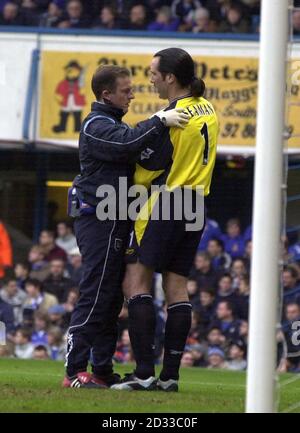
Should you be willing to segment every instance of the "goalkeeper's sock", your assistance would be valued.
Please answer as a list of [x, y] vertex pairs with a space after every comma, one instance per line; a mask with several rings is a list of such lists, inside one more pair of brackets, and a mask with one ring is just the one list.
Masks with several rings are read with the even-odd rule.
[[164, 356], [163, 363], [163, 368], [159, 378], [163, 381], [166, 381], [170, 379], [177, 380], [179, 379], [179, 371], [181, 359], [184, 351], [187, 337], [191, 327], [191, 315], [192, 305], [188, 302], [179, 302], [170, 305], [167, 310], [168, 313], [165, 332]]
[[136, 376], [141, 379], [145, 379], [155, 375], [154, 366], [154, 345], [155, 333], [156, 319], [152, 296], [147, 294], [142, 294], [130, 298], [128, 302], [129, 324], [129, 333], [132, 347], [137, 366], [135, 372]]

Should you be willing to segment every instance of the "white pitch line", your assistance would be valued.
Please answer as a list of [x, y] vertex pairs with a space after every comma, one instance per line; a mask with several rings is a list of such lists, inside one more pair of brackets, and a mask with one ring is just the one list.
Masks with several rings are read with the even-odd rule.
[[298, 409], [300, 406], [300, 402], [297, 403], [288, 407], [287, 409], [280, 411], [280, 413], [289, 413], [296, 409]]
[[279, 383], [280, 386], [285, 386], [296, 381], [300, 379], [300, 374], [295, 375], [297, 376], [288, 379]]

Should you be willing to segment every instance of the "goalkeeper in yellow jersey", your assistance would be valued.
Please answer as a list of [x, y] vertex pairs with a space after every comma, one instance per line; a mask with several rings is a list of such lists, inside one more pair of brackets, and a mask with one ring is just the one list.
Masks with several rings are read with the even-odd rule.
[[[136, 368], [134, 372], [125, 376], [121, 383], [114, 385], [113, 388], [123, 390], [149, 390], [178, 391], [178, 384], [180, 363], [191, 324], [191, 307], [186, 288], [187, 278], [202, 234], [204, 221], [204, 204], [199, 197], [208, 195], [215, 161], [218, 132], [218, 119], [212, 104], [203, 97], [205, 86], [204, 82], [196, 77], [194, 60], [186, 51], [178, 48], [168, 48], [156, 53], [151, 61], [150, 78], [160, 97], [169, 101], [169, 106], [164, 110], [180, 107], [191, 117], [184, 129], [173, 127], [167, 128], [157, 141], [150, 144], [148, 148], [142, 152], [135, 173], [135, 184], [146, 186], [150, 192], [146, 201], [133, 225], [129, 245], [126, 252], [126, 272], [123, 284], [123, 291], [128, 303], [129, 319], [129, 333], [136, 363]], [[165, 334], [163, 366], [158, 381], [155, 377], [154, 360], [155, 313], [151, 292], [154, 271], [162, 273], [164, 290], [168, 307]], [[199, 216], [202, 224], [196, 224]], [[178, 193], [182, 193], [180, 201]]]

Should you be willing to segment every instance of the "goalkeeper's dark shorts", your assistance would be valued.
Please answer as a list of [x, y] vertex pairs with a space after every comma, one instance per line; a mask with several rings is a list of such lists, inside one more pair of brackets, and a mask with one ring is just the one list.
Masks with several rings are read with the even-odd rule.
[[[170, 195], [170, 211], [169, 215], [164, 206], [162, 195], [161, 193], [156, 199], [151, 211], [148, 212], [150, 217], [136, 220], [132, 225], [128, 247], [125, 254], [125, 260], [127, 264], [139, 262], [152, 269], [158, 272], [172, 272], [187, 277], [190, 272], [203, 230], [203, 224], [195, 230], [191, 231], [187, 225], [191, 225], [195, 224], [196, 219], [185, 218], [183, 206], [182, 207], [182, 218], [178, 219], [178, 206], [174, 200], [174, 196]], [[195, 210], [195, 193], [193, 190], [193, 200], [191, 204], [191, 211]], [[204, 223], [204, 216], [201, 217]]]

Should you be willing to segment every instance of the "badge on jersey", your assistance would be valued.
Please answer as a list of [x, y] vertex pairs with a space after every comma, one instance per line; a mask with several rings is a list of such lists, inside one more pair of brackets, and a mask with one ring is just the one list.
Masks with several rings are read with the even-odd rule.
[[147, 159], [151, 158], [150, 157], [154, 152], [155, 151], [150, 148], [146, 148], [141, 154], [140, 159], [142, 160]]

